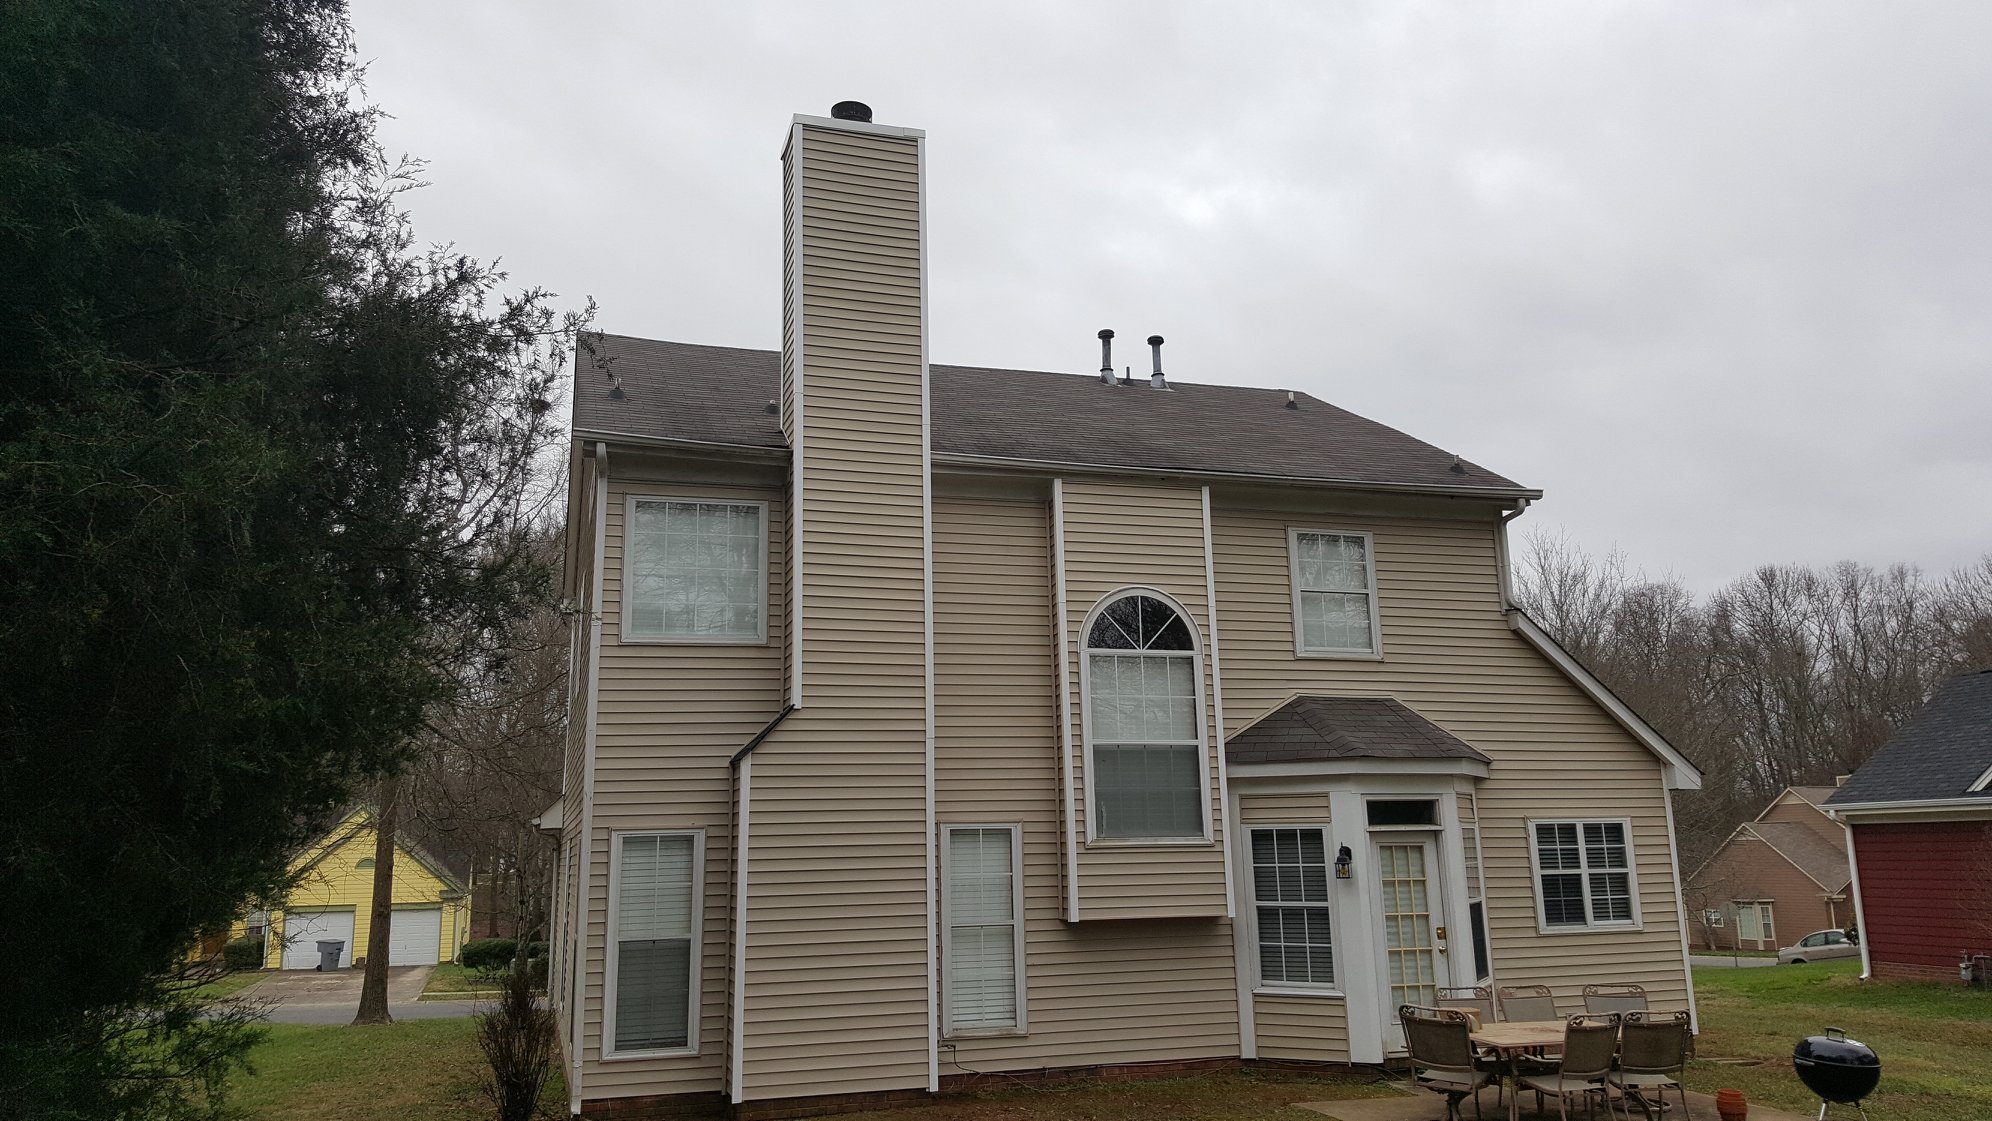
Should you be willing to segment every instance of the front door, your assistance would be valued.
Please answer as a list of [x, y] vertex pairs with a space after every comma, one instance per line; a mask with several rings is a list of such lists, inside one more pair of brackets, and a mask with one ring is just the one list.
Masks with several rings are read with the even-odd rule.
[[1406, 837], [1378, 837], [1374, 841], [1381, 923], [1379, 984], [1385, 1010], [1387, 1050], [1400, 1052], [1404, 1046], [1397, 1009], [1404, 1005], [1431, 1006], [1436, 1002], [1439, 970], [1435, 915], [1443, 914], [1432, 841]]

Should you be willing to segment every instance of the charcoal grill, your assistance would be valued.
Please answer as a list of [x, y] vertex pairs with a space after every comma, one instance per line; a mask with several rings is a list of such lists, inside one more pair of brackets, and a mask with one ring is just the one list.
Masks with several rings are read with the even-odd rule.
[[1880, 1061], [1874, 1050], [1863, 1043], [1846, 1037], [1845, 1031], [1829, 1026], [1823, 1034], [1807, 1037], [1796, 1045], [1793, 1052], [1793, 1064], [1800, 1078], [1808, 1088], [1822, 1099], [1819, 1118], [1823, 1121], [1831, 1104], [1853, 1104], [1864, 1120], [1867, 1116], [1861, 1102], [1877, 1087], [1881, 1072]]

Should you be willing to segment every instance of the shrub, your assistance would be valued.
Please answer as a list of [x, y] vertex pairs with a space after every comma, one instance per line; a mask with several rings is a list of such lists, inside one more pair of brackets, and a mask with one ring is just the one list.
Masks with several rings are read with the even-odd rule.
[[527, 943], [525, 955], [528, 961], [543, 959], [548, 956], [550, 947], [548, 941], [534, 941]]
[[485, 972], [499, 972], [509, 967], [517, 952], [517, 940], [508, 938], [491, 938], [467, 942], [460, 951], [458, 960], [465, 968]]
[[512, 969], [505, 972], [502, 995], [494, 1005], [475, 1015], [479, 1045], [490, 1068], [484, 1080], [484, 1089], [496, 1106], [500, 1121], [530, 1121], [539, 1115], [539, 1099], [554, 1067], [558, 1028], [554, 1013], [538, 1001], [526, 969]]
[[229, 941], [224, 946], [222, 955], [225, 966], [231, 971], [242, 971], [258, 969], [262, 967], [264, 959], [264, 946], [262, 940], [245, 937]]

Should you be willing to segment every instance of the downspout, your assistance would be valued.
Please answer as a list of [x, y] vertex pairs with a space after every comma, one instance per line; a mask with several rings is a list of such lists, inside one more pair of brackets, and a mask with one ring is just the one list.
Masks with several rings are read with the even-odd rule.
[[1826, 814], [1843, 826], [1854, 908], [1854, 924], [1857, 935], [1862, 968], [1859, 980], [1866, 981], [1872, 979], [1872, 968], [1868, 930], [1864, 912], [1863, 897], [1855, 846], [1854, 825], [1837, 811], [1828, 809]]
[[730, 1101], [737, 1107], [741, 1103], [744, 1086], [744, 1021], [746, 986], [746, 924], [748, 848], [751, 796], [751, 755], [798, 707], [792, 704], [783, 707], [764, 727], [730, 758], [728, 765], [734, 780], [737, 808], [732, 866], [733, 898], [731, 910], [732, 932], [728, 1093]]
[[584, 768], [580, 827], [578, 837], [581, 848], [578, 870], [575, 971], [572, 998], [572, 1047], [568, 1080], [570, 1113], [579, 1117], [582, 1107], [583, 1055], [587, 1010], [586, 983], [590, 898], [589, 880], [593, 861], [593, 812], [600, 686], [599, 674], [602, 625], [602, 594], [608, 493], [606, 443], [595, 443], [594, 551], [589, 599], [588, 693], [584, 731]]
[[1511, 562], [1507, 533], [1508, 524], [1526, 512], [1532, 501], [1527, 498], [1517, 498], [1514, 510], [1498, 518], [1496, 540], [1498, 581], [1501, 610], [1505, 614], [1513, 608]]

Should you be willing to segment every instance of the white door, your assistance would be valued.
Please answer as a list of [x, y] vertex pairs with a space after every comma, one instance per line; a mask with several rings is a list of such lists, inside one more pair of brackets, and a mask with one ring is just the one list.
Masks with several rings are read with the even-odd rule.
[[339, 963], [342, 968], [350, 966], [354, 952], [354, 929], [355, 917], [353, 909], [335, 910], [307, 910], [287, 911], [284, 915], [282, 969], [315, 969], [319, 963], [318, 941], [322, 939], [337, 939], [344, 941]]
[[425, 965], [438, 963], [442, 911], [440, 907], [433, 908], [407, 909], [396, 908], [393, 912], [390, 930], [390, 965]]
[[1389, 1050], [1400, 1050], [1404, 1047], [1397, 1009], [1404, 1005], [1431, 1007], [1437, 1001], [1438, 967], [1434, 915], [1441, 913], [1433, 844], [1427, 840], [1378, 840], [1375, 844], [1381, 935], [1380, 990], [1385, 1007], [1386, 1037]]

